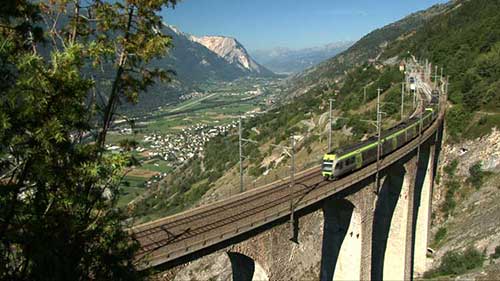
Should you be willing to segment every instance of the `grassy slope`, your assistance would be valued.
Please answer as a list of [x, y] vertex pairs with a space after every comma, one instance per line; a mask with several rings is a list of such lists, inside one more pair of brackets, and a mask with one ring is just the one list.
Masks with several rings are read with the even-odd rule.
[[[335, 128], [339, 129], [344, 124], [353, 128], [355, 139], [370, 131], [370, 126], [356, 121], [361, 118], [369, 120], [373, 112], [360, 110], [360, 99], [364, 85], [372, 83], [368, 101], [373, 99], [374, 89], [382, 86], [385, 90], [385, 101], [398, 102], [397, 88], [400, 78], [393, 69], [387, 67], [380, 71], [367, 64], [367, 60], [376, 56], [381, 52], [381, 61], [396, 56], [405, 56], [409, 50], [418, 57], [423, 57], [445, 66], [445, 72], [451, 75], [451, 99], [452, 107], [447, 118], [447, 130], [454, 142], [469, 138], [481, 136], [489, 132], [492, 127], [499, 125], [500, 65], [500, 22], [499, 18], [500, 2], [489, 0], [455, 1], [449, 5], [435, 7], [429, 11], [412, 16], [405, 24], [401, 22], [372, 32], [344, 53], [296, 77], [289, 93], [301, 89], [308, 89], [305, 93], [279, 108], [246, 123], [245, 128], [245, 137], [255, 139], [262, 143], [285, 143], [286, 137], [293, 133], [305, 135], [307, 130], [301, 121], [312, 119], [319, 123], [312, 133], [324, 133], [324, 124], [318, 121], [328, 107], [327, 101], [338, 90], [337, 112], [350, 112], [353, 121], [341, 122]], [[195, 205], [207, 189], [209, 196], [218, 192], [213, 188], [218, 184], [227, 187], [219, 194], [231, 193], [237, 183], [236, 155], [237, 141], [235, 137], [224, 140], [220, 139], [214, 140], [212, 147], [207, 147], [209, 152], [205, 158], [195, 161], [187, 168], [178, 172], [181, 181], [195, 179], [187, 185], [181, 185], [173, 180], [168, 184], [154, 201], [147, 201], [147, 207], [143, 211], [147, 213], [154, 209], [155, 214], [170, 213]], [[448, 229], [441, 241], [434, 241], [434, 245], [438, 248], [457, 240], [465, 226], [475, 222], [469, 210], [494, 210], [487, 207], [475, 207], [482, 198], [495, 199], [498, 203], [497, 190], [498, 175], [493, 175], [480, 191], [474, 191], [463, 177], [453, 184], [443, 177], [443, 190], [439, 192], [445, 200], [437, 209], [443, 213], [454, 215], [442, 222]], [[244, 162], [248, 171], [259, 166], [262, 159], [273, 153], [263, 146], [259, 149], [249, 146], [247, 151], [252, 151], [252, 160]], [[311, 134], [299, 151], [305, 156], [309, 146], [316, 150], [325, 148], [325, 135], [319, 137]], [[470, 245], [475, 241], [463, 236], [460, 241]], [[474, 231], [485, 233], [480, 225], [475, 224]], [[253, 179], [249, 172], [246, 176], [247, 183]], [[453, 207], [447, 206], [449, 200], [455, 201]], [[451, 187], [455, 188], [450, 196], [446, 196]], [[286, 162], [275, 171], [283, 170]], [[393, 108], [393, 120], [398, 114]], [[259, 133], [249, 130], [255, 126]], [[382, 49], [382, 43], [388, 42], [387, 46]], [[432, 17], [441, 12], [445, 12], [438, 17]], [[340, 83], [333, 82], [340, 77]], [[204, 201], [212, 201], [210, 196]], [[341, 135], [339, 130], [334, 135]]]
[[354, 67], [365, 63], [370, 59], [374, 59], [383, 51], [386, 44], [395, 41], [403, 35], [414, 31], [423, 25], [428, 20], [451, 8], [446, 3], [440, 5], [436, 5], [428, 9], [414, 13], [400, 20], [371, 32], [358, 41], [346, 51], [332, 58], [321, 63], [317, 66], [307, 70], [300, 74], [293, 80], [291, 89], [294, 90], [317, 84], [332, 84], [334, 80], [344, 75], [346, 71], [350, 71]]
[[448, 126], [449, 132], [455, 141], [465, 138], [474, 138], [488, 133], [492, 127], [500, 125], [500, 118], [498, 114], [500, 110], [500, 17], [498, 12], [500, 8], [500, 1], [481, 0], [473, 1], [457, 1], [457, 8], [448, 11], [441, 16], [432, 19], [410, 36], [389, 46], [383, 57], [387, 58], [408, 51], [419, 57], [426, 58], [445, 68], [446, 75], [450, 75], [450, 100], [453, 106], [448, 115]]
[[[350, 58], [349, 63], [358, 66], [350, 69], [346, 79], [331, 85], [324, 84], [311, 87], [306, 93], [267, 113], [247, 121], [244, 125], [244, 137], [256, 140], [261, 144], [266, 143], [286, 144], [290, 135], [295, 134], [306, 136], [304, 150], [318, 147], [320, 138], [324, 143], [325, 137], [323, 128], [318, 128], [308, 134], [308, 128], [302, 124], [303, 120], [316, 119], [328, 109], [328, 99], [334, 97], [334, 92], [339, 91], [336, 107], [350, 113], [349, 120], [340, 120], [334, 129], [340, 130], [344, 126], [352, 128], [353, 137], [342, 137], [343, 143], [357, 139], [375, 131], [369, 123], [358, 121], [362, 119], [374, 119], [374, 109], [360, 111], [359, 95], [362, 95], [362, 88], [367, 84], [371, 84], [368, 90], [367, 103], [376, 97], [376, 88], [381, 88], [386, 92], [384, 100], [399, 103], [399, 94], [394, 95], [401, 86], [397, 83], [402, 80], [402, 74], [393, 67], [385, 67], [379, 71], [365, 61], [373, 55], [374, 46], [386, 41], [391, 40], [422, 24], [422, 20], [435, 12], [421, 12], [389, 26], [370, 33], [342, 55]], [[205, 192], [216, 187], [216, 181], [237, 164], [237, 138], [233, 137], [216, 138], [207, 145], [205, 158], [194, 159], [187, 166], [176, 171], [164, 184], [160, 191], [139, 204], [136, 210], [132, 215], [142, 217], [152, 213], [159, 214], [171, 214], [195, 205]], [[248, 144], [245, 149], [250, 159], [244, 162], [249, 177], [258, 178], [265, 170], [261, 165], [262, 160], [275, 152], [265, 149], [259, 149], [253, 144]], [[336, 76], [320, 67], [316, 75], [306, 77], [323, 77], [331, 82]], [[398, 110], [389, 105], [385, 110], [394, 118], [399, 118]], [[328, 65], [328, 69], [338, 69], [344, 66], [334, 59]], [[306, 88], [316, 82], [301, 78], [297, 84], [305, 84]], [[443, 6], [437, 6], [432, 9], [441, 10]], [[385, 124], [394, 124], [394, 120]]]
[[[485, 252], [487, 257], [499, 242], [498, 237], [498, 174], [490, 174], [486, 177], [483, 188], [472, 187], [469, 172], [456, 175], [449, 170], [451, 158], [458, 159], [459, 168], [467, 170], [474, 164], [466, 162], [467, 157], [478, 158], [474, 161], [485, 160], [478, 155], [492, 155], [488, 153], [472, 150], [463, 156], [452, 155], [467, 143], [470, 149], [479, 149], [489, 147], [494, 143], [487, 145], [477, 138], [484, 137], [490, 133], [493, 127], [500, 127], [500, 14], [500, 1], [476, 0], [474, 1], [455, 1], [455, 8], [431, 20], [404, 39], [389, 45], [381, 59], [385, 59], [409, 51], [418, 57], [425, 58], [445, 67], [445, 72], [450, 75], [450, 108], [447, 115], [446, 129], [447, 133], [446, 144], [456, 150], [445, 150], [442, 156], [447, 162], [445, 170], [436, 191], [437, 198], [443, 198], [435, 202], [438, 206], [434, 213], [434, 234], [432, 245], [437, 250], [434, 266], [441, 265], [433, 271], [429, 272], [429, 276], [456, 275], [467, 277], [478, 275], [482, 262], [472, 262], [473, 258], [465, 252], [465, 247], [474, 246]], [[443, 264], [442, 257], [447, 255], [454, 257]], [[485, 269], [488, 275], [492, 266], [488, 266]]]

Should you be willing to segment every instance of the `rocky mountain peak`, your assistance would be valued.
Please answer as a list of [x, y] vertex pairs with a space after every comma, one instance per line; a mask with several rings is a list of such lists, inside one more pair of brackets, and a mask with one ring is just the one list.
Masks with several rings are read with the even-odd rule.
[[261, 66], [253, 60], [241, 43], [238, 42], [235, 38], [223, 36], [205, 36], [201, 37], [191, 36], [190, 39], [204, 46], [226, 60], [227, 61], [232, 64], [235, 64], [242, 69], [252, 72], [261, 73], [271, 72], [270, 71]]

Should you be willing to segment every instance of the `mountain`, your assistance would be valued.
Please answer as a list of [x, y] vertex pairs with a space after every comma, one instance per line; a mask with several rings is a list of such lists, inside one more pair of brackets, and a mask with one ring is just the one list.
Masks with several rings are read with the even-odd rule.
[[297, 73], [302, 71], [334, 56], [350, 47], [355, 42], [349, 41], [340, 41], [342, 42], [331, 43], [323, 46], [294, 50], [287, 48], [279, 47], [268, 50], [258, 50], [251, 52], [253, 56], [258, 61], [268, 68], [276, 73], [285, 73], [283, 74]]
[[409, 15], [398, 21], [372, 31], [366, 35], [342, 53], [296, 75], [292, 80], [290, 85], [292, 89], [297, 90], [315, 85], [332, 83], [345, 73], [347, 70], [351, 69], [355, 66], [371, 61], [376, 60], [389, 43], [401, 39], [405, 35], [410, 34], [423, 25], [431, 19], [453, 8], [454, 1], [448, 3], [435, 5], [426, 10], [420, 11]]
[[219, 80], [228, 81], [247, 76], [270, 76], [274, 75], [272, 72], [257, 64], [248, 54], [245, 49], [236, 39], [222, 36], [207, 36], [199, 38], [183, 32], [176, 28], [165, 24], [162, 29], [162, 32], [172, 37], [173, 47], [168, 56], [157, 62], [158, 64], [166, 66], [174, 70], [177, 74], [177, 79], [185, 83], [193, 84]]
[[161, 31], [172, 38], [173, 47], [166, 56], [152, 62], [151, 66], [174, 71], [173, 81], [167, 84], [158, 82], [148, 91], [147, 98], [140, 98], [137, 105], [123, 104], [122, 109], [130, 115], [143, 115], [160, 106], [171, 103], [175, 103], [179, 95], [194, 91], [199, 91], [200, 84], [221, 81], [229, 81], [244, 77], [268, 77], [276, 75], [253, 60], [242, 45], [234, 38], [219, 36], [206, 36], [199, 38], [181, 31], [175, 27], [164, 24]]
[[234, 38], [230, 37], [218, 36], [207, 36], [199, 37], [191, 36], [191, 40], [200, 44], [217, 54], [231, 64], [237, 66], [241, 69], [250, 73], [255, 74], [268, 76], [273, 74], [273, 73], [253, 60], [241, 43]]
[[[287, 171], [281, 151], [270, 149], [269, 143], [286, 145], [290, 135], [302, 137], [296, 147], [296, 165], [316, 165], [327, 147], [325, 137], [328, 125], [328, 99], [335, 97], [335, 115], [349, 118], [336, 120], [334, 138], [338, 137], [338, 143], [348, 143], [374, 132], [373, 126], [360, 120], [374, 120], [377, 88], [384, 89], [381, 98], [384, 105], [384, 124], [399, 122], [398, 106], [401, 102], [400, 96], [402, 75], [396, 62], [411, 55], [421, 59], [427, 59], [445, 68], [444, 72], [451, 75], [443, 142], [439, 157], [432, 203], [433, 215], [430, 233], [430, 249], [428, 262], [433, 268], [425, 277], [436, 279], [449, 278], [475, 280], [500, 280], [500, 233], [500, 206], [499, 202], [500, 160], [499, 148], [500, 134], [495, 128], [500, 128], [500, 12], [500, 0], [455, 0], [410, 15], [401, 20], [371, 32], [340, 54], [287, 80], [292, 86], [284, 92], [284, 96], [298, 96], [270, 112], [245, 121], [243, 132], [261, 145], [260, 149], [253, 149], [256, 155], [244, 161], [246, 182], [267, 182], [283, 177]], [[238, 163], [235, 157], [238, 137], [234, 135], [223, 139], [215, 139], [208, 143], [205, 157], [180, 170], [178, 176], [187, 175], [186, 171], [198, 176], [199, 165], [217, 163], [219, 169], [207, 169], [194, 186], [185, 193], [170, 194], [166, 192], [155, 194], [152, 206], [162, 201], [163, 206], [152, 211], [161, 213], [171, 205], [191, 197], [199, 185], [210, 182], [209, 189], [200, 202], [208, 202], [236, 193]], [[301, 271], [306, 272], [319, 271], [319, 267]], [[362, 91], [367, 86], [366, 103]], [[304, 221], [317, 226], [320, 221]], [[274, 276], [283, 279], [288, 276]]]

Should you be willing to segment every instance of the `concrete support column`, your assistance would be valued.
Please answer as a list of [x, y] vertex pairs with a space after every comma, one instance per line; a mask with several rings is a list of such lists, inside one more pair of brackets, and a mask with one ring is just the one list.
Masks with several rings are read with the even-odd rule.
[[389, 175], [384, 183], [389, 190], [384, 196], [392, 197], [386, 200], [389, 204], [394, 206], [392, 217], [389, 222], [386, 246], [384, 256], [382, 275], [384, 280], [402, 280], [405, 275], [405, 264], [406, 260], [404, 255], [407, 243], [407, 238], [408, 232], [406, 231], [409, 225], [408, 211], [411, 198], [412, 186], [412, 179], [411, 174], [397, 168]]
[[327, 200], [323, 206], [324, 222], [324, 227], [322, 247], [322, 255], [320, 276], [320, 280], [328, 281], [335, 280], [354, 280], [359, 279], [360, 274], [361, 248], [361, 219], [358, 211], [352, 203], [345, 199], [338, 200]]
[[404, 280], [412, 280], [413, 270], [413, 259], [414, 223], [415, 218], [414, 214], [415, 210], [415, 204], [414, 200], [415, 196], [415, 186], [416, 178], [418, 167], [418, 159], [419, 155], [417, 155], [405, 164], [405, 168], [406, 172], [404, 182], [405, 185], [408, 185], [408, 205], [407, 212], [406, 235], [406, 242], [404, 256], [405, 263], [404, 266]]
[[435, 145], [431, 145], [429, 152], [429, 156], [427, 162], [426, 170], [421, 190], [420, 199], [420, 203], [418, 207], [417, 214], [415, 237], [414, 260], [414, 275], [421, 276], [426, 270], [426, 257], [429, 238], [429, 233], [431, 221], [433, 184], [434, 180]]
[[375, 208], [377, 200], [377, 196], [376, 195], [371, 188], [365, 188], [359, 191], [353, 199], [354, 204], [359, 208], [359, 212], [361, 217], [361, 248], [360, 275], [359, 280], [371, 280], [372, 268], [372, 258], [373, 242], [372, 235], [373, 231], [374, 213]]
[[322, 256], [320, 280], [324, 281], [337, 280], [371, 280], [372, 232], [376, 196], [372, 188], [368, 187], [373, 184], [364, 182], [360, 184], [353, 193], [326, 201], [323, 208], [325, 221], [324, 228], [322, 248]]

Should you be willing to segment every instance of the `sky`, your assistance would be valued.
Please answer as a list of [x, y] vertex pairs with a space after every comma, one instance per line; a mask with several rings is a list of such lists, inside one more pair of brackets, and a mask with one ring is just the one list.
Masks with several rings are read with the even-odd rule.
[[300, 0], [181, 0], [175, 8], [162, 11], [164, 21], [177, 27], [184, 32], [198, 36], [207, 35], [221, 35], [234, 37], [239, 41], [249, 50], [264, 50], [279, 47], [286, 47], [292, 49], [298, 49], [319, 46], [334, 42], [358, 39], [373, 30], [400, 19], [409, 14], [429, 7], [435, 4], [448, 2], [444, 0]]

